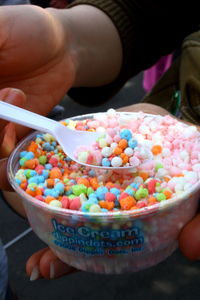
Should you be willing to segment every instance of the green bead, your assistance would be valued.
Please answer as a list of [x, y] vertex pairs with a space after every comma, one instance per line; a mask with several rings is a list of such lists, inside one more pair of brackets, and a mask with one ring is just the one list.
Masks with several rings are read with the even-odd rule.
[[139, 199], [146, 198], [147, 197], [149, 193], [148, 194], [148, 189], [144, 188], [139, 188], [135, 193], [134, 198], [135, 196], [136, 200], [141, 200]]
[[24, 157], [22, 158], [21, 158], [19, 162], [20, 166], [24, 166], [26, 161], [28, 160]]
[[157, 201], [162, 202], [160, 201], [166, 200], [166, 196], [162, 193], [158, 193], [157, 195], [156, 193], [156, 197]]
[[75, 195], [78, 196], [83, 193], [86, 194], [87, 192], [87, 187], [83, 184], [79, 184], [72, 186], [72, 190]]
[[89, 208], [89, 212], [94, 213], [102, 212], [101, 211], [101, 207], [97, 204], [92, 204]]
[[87, 190], [87, 196], [91, 195], [90, 194], [94, 193], [94, 192], [93, 188], [89, 187]]
[[78, 196], [75, 196], [77, 195], [72, 194], [67, 196], [69, 199], [73, 199]]
[[39, 162], [40, 164], [45, 165], [47, 161], [47, 157], [44, 155], [43, 155], [39, 157]]
[[62, 207], [62, 203], [58, 200], [52, 200], [49, 204], [50, 206], [55, 207], [61, 208]]
[[105, 138], [101, 138], [97, 141], [99, 142], [99, 147], [102, 148], [106, 147], [107, 146], [107, 142], [106, 142]]
[[68, 178], [64, 178], [63, 182], [65, 183], [63, 184], [68, 184], [70, 180]]
[[158, 169], [163, 168], [163, 165], [161, 163], [157, 163], [155, 167], [155, 170], [158, 171]]
[[33, 191], [35, 191], [37, 187], [37, 184], [35, 183], [30, 183], [29, 185], [28, 183], [28, 188]]

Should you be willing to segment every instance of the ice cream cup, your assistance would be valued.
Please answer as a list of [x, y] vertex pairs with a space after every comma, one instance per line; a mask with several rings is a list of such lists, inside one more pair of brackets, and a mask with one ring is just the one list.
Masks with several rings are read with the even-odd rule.
[[[8, 174], [10, 182], [15, 191], [21, 196], [27, 215], [30, 225], [38, 237], [50, 247], [57, 257], [58, 257], [64, 262], [81, 270], [92, 272], [108, 274], [118, 274], [128, 272], [133, 272], [150, 267], [166, 259], [178, 247], [177, 239], [180, 232], [183, 227], [195, 214], [197, 209], [200, 192], [200, 182], [198, 182], [189, 190], [177, 196], [166, 201], [139, 209], [130, 211], [103, 212], [101, 213], [88, 213], [52, 207], [34, 198], [27, 194], [16, 184], [14, 176], [19, 166], [19, 153], [24, 150], [30, 141], [34, 139], [37, 133], [34, 132], [23, 140], [15, 149], [9, 159], [8, 166]], [[92, 118], [92, 115], [84, 115], [75, 117], [74, 119], [81, 119]]]

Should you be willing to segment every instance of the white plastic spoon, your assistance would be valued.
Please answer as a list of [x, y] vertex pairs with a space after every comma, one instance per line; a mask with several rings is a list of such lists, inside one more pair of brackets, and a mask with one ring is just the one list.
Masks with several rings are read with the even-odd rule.
[[87, 164], [85, 163], [79, 162], [75, 156], [76, 149], [80, 146], [88, 146], [94, 144], [97, 140], [100, 135], [101, 134], [97, 132], [93, 132], [72, 130], [63, 125], [59, 122], [53, 120], [40, 115], [2, 101], [0, 101], [0, 118], [5, 120], [25, 126], [33, 129], [38, 130], [44, 133], [49, 133], [53, 135], [62, 148], [65, 153], [73, 160], [80, 164], [91, 168], [108, 169], [116, 169], [120, 170], [125, 169], [130, 169], [134, 168], [130, 166], [126, 167], [107, 167]]

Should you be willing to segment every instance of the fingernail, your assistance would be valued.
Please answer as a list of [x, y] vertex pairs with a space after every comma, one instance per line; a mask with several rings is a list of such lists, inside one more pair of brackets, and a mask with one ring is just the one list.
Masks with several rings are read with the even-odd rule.
[[30, 280], [31, 281], [37, 280], [39, 277], [39, 273], [40, 275], [39, 270], [39, 269], [37, 265], [35, 266], [34, 267], [31, 273]]
[[55, 277], [55, 267], [53, 262], [51, 262], [50, 265], [50, 279], [54, 279]]
[[12, 88], [8, 91], [8, 94], [6, 96], [6, 101], [11, 102], [15, 99], [16, 95], [19, 94], [19, 90]]

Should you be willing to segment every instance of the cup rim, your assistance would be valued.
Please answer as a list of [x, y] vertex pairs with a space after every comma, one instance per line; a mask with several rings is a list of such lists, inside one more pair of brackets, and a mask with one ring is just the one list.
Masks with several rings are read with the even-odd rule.
[[[177, 196], [177, 195], [165, 201], [162, 201], [153, 205], [133, 210], [108, 212], [85, 212], [63, 208], [53, 207], [29, 195], [22, 189], [18, 185], [15, 180], [15, 171], [12, 167], [13, 161], [25, 145], [34, 137], [38, 134], [42, 133], [38, 131], [34, 131], [20, 141], [10, 155], [8, 160], [7, 169], [8, 179], [13, 189], [26, 201], [26, 200], [33, 205], [34, 205], [50, 212], [55, 213], [71, 216], [83, 217], [94, 218], [100, 217], [115, 218], [122, 218], [126, 217], [130, 218], [137, 218], [148, 215], [154, 214], [159, 212], [161, 213], [175, 206], [197, 192], [200, 186], [200, 180], [192, 186], [192, 188], [188, 191], [186, 191]], [[93, 117], [94, 115], [103, 114], [107, 112], [97, 112], [99, 113], [94, 113], [78, 115], [73, 117], [66, 118], [63, 120], [75, 120], [89, 118]], [[164, 116], [145, 113], [143, 112], [116, 112], [119, 114], [137, 115], [140, 113], [146, 116], [159, 117], [164, 117]], [[187, 127], [191, 125], [183, 124]]]

